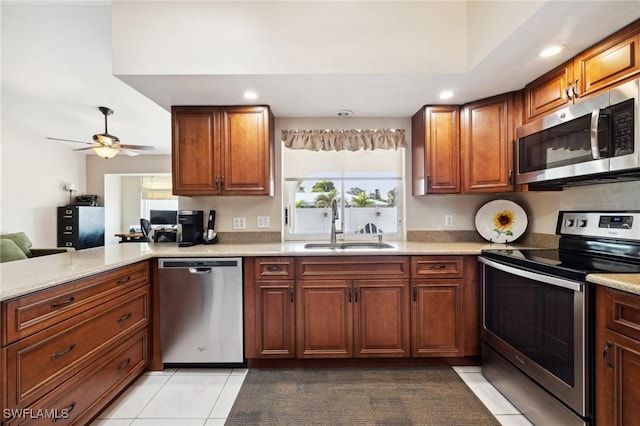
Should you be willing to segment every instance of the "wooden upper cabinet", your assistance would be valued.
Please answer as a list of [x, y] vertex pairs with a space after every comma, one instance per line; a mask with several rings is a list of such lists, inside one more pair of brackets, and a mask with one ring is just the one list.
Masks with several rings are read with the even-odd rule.
[[504, 192], [513, 191], [513, 141], [516, 123], [514, 119], [515, 113], [515, 94], [512, 92], [464, 105], [462, 112], [462, 141], [461, 145], [462, 183], [462, 193]]
[[413, 195], [460, 193], [459, 106], [424, 106], [412, 117], [412, 167]]
[[274, 185], [274, 140], [273, 117], [268, 107], [230, 107], [221, 109], [221, 142], [223, 154], [221, 181], [221, 193], [231, 195], [273, 195]]
[[178, 195], [274, 195], [274, 137], [273, 116], [268, 106], [247, 106], [227, 107], [195, 106], [191, 107], [176, 106], [172, 108], [172, 128], [173, 194]]
[[640, 74], [640, 21], [636, 21], [556, 68], [552, 70], [525, 86], [525, 120], [529, 121], [556, 111], [568, 105], [581, 101], [581, 99], [624, 82]]
[[577, 92], [577, 88], [573, 84], [573, 62], [572, 60], [545, 74], [529, 84], [525, 87], [526, 119], [530, 120], [559, 109], [570, 104]]
[[172, 167], [173, 193], [177, 195], [206, 195], [219, 193], [219, 189], [215, 185], [215, 178], [220, 175], [219, 117], [217, 108], [207, 107], [172, 107]]
[[625, 28], [603, 42], [577, 56], [574, 60], [574, 66], [579, 96], [586, 96], [601, 90], [623, 82], [640, 73], [640, 20], [639, 23]]

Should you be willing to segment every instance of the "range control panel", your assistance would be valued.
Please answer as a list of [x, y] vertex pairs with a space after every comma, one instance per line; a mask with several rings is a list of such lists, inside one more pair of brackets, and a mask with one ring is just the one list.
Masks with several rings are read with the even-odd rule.
[[640, 240], [640, 212], [598, 212], [576, 211], [560, 211], [558, 217], [557, 234], [562, 235], [574, 235], [588, 237], [596, 237], [635, 240]]

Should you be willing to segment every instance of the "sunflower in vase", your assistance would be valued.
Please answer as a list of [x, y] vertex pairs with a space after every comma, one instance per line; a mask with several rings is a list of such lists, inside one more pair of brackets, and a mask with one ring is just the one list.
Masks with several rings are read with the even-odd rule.
[[513, 212], [509, 210], [503, 210], [498, 212], [494, 216], [493, 221], [495, 226], [494, 230], [497, 234], [497, 238], [504, 234], [506, 236], [513, 236], [512, 228], [515, 222], [515, 216]]

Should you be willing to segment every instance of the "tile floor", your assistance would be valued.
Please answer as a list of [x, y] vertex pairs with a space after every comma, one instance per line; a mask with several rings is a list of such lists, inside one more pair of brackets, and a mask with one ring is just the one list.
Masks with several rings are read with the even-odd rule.
[[[223, 426], [247, 373], [247, 369], [168, 369], [162, 372], [149, 372], [140, 377], [124, 394], [107, 408], [90, 426]], [[482, 376], [479, 366], [453, 368], [503, 426], [517, 426], [532, 425]]]

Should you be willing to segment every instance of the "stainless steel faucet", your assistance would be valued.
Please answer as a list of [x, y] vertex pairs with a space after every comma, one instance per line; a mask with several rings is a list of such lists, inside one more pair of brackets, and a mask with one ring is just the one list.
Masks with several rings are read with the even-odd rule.
[[342, 231], [336, 231], [335, 221], [339, 219], [337, 202], [335, 198], [334, 198], [331, 203], [332, 212], [331, 229], [330, 243], [333, 244], [337, 243], [336, 234], [338, 233], [342, 233]]

